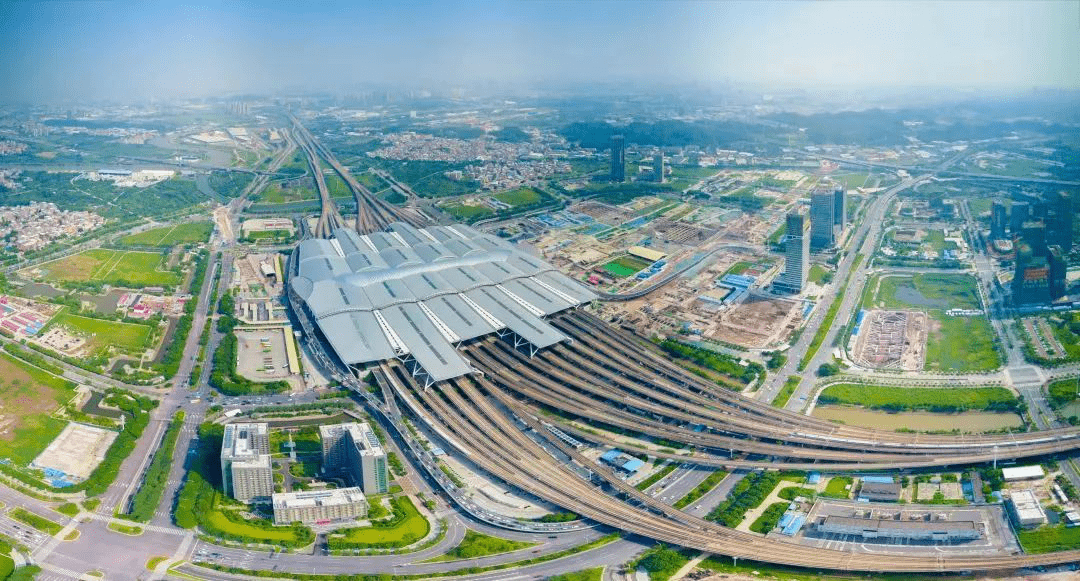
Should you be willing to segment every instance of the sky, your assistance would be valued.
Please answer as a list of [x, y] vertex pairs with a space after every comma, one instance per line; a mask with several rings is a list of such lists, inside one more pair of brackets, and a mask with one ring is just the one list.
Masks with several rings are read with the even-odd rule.
[[786, 87], [932, 87], [978, 89], [1080, 88], [1080, 0], [890, 2], [800, 1], [767, 2], [650, 0], [530, 0], [491, 2], [325, 1], [183, 3], [158, 2], [1, 0], [0, 9], [0, 101], [135, 100], [274, 92], [350, 92], [373, 86], [440, 89], [475, 86], [538, 86], [601, 81], [648, 85], [689, 83], [698, 86], [733, 84]]

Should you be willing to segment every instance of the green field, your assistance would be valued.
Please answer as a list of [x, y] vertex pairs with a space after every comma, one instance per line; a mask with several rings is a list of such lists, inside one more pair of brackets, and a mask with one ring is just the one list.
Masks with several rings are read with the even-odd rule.
[[16, 507], [9, 514], [10, 517], [32, 527], [49, 535], [55, 535], [63, 529], [63, 526], [50, 520], [39, 516], [20, 507]]
[[969, 410], [1004, 411], [1017, 411], [1020, 401], [1008, 389], [1000, 387], [954, 388], [906, 388], [887, 386], [848, 384], [837, 384], [824, 388], [817, 399], [820, 404], [831, 404], [854, 405], [890, 411], [905, 411], [920, 410], [951, 413]]
[[42, 271], [40, 278], [45, 282], [68, 283], [100, 283], [124, 287], [139, 288], [149, 286], [175, 286], [181, 281], [180, 273], [163, 269], [163, 255], [149, 252], [119, 251], [104, 249], [93, 249], [36, 267]]
[[429, 523], [417, 510], [409, 498], [404, 496], [394, 498], [395, 516], [387, 523], [380, 523], [370, 526], [338, 530], [327, 538], [332, 549], [346, 549], [366, 547], [402, 547], [416, 542], [425, 537], [430, 529]]
[[869, 178], [869, 174], [861, 173], [854, 173], [852, 174], [848, 174], [831, 176], [833, 180], [843, 184], [847, 188], [857, 188], [869, 185], [867, 181], [872, 182]]
[[808, 280], [816, 284], [826, 284], [826, 275], [830, 275], [828, 280], [831, 280], [831, 272], [820, 265], [814, 264], [816, 265], [812, 265], [811, 269], [808, 275]]
[[9, 421], [0, 432], [0, 458], [7, 458], [20, 467], [27, 465], [63, 430], [67, 423], [49, 415], [70, 400], [75, 394], [75, 384], [34, 367], [5, 353], [0, 353], [0, 405]]
[[256, 196], [256, 201], [265, 204], [276, 204], [312, 200], [318, 199], [318, 194], [314, 188], [314, 184], [309, 180], [304, 182], [304, 185], [294, 185], [290, 184], [284, 186], [278, 183], [271, 183]]
[[179, 244], [191, 244], [204, 243], [208, 241], [213, 228], [211, 222], [194, 222], [156, 228], [123, 237], [118, 242], [123, 245], [167, 247]]
[[864, 308], [906, 309], [910, 308], [937, 309], [943, 310], [952, 308], [971, 309], [982, 309], [974, 277], [964, 274], [944, 274], [928, 273], [911, 276], [898, 276], [876, 277], [867, 287], [867, 293], [864, 297]]
[[967, 309], [982, 309], [974, 277], [964, 274], [926, 274], [909, 276], [892, 276], [875, 278], [868, 285], [863, 298], [863, 308], [912, 309], [925, 311], [931, 320], [926, 350], [926, 369], [945, 372], [970, 372], [994, 370], [1002, 365], [993, 328], [984, 316], [954, 317], [945, 314], [945, 310], [954, 308]]
[[926, 369], [950, 372], [965, 372], [988, 371], [999, 368], [1002, 364], [1000, 355], [994, 344], [995, 336], [990, 322], [984, 317], [953, 317], [934, 313], [935, 321], [940, 324], [940, 329], [932, 331], [928, 337], [926, 352]]
[[850, 497], [853, 481], [852, 477], [842, 476], [830, 478], [827, 484], [825, 490], [821, 495], [833, 498], [846, 499]]
[[65, 312], [57, 316], [50, 325], [63, 327], [73, 334], [78, 336], [87, 338], [91, 354], [95, 355], [107, 352], [114, 347], [117, 352], [139, 355], [150, 346], [150, 339], [151, 327], [145, 325], [85, 317]]
[[1037, 554], [1076, 549], [1080, 547], [1080, 527], [1050, 526], [1044, 526], [1033, 530], [1021, 530], [1017, 532], [1017, 537], [1025, 552], [1031, 554]]
[[785, 407], [797, 388], [801, 382], [801, 378], [793, 375], [788, 377], [780, 391], [774, 399], [772, 403], [773, 406], [781, 409]]
[[602, 266], [603, 269], [617, 277], [624, 278], [635, 274], [651, 265], [651, 263], [639, 258], [628, 255], [625, 255], [610, 261]]
[[766, 509], [750, 526], [750, 530], [757, 533], [766, 534], [776, 527], [781, 517], [787, 509], [790, 504], [789, 502], [777, 502], [769, 505]]
[[728, 473], [722, 470], [716, 470], [708, 476], [699, 484], [674, 504], [674, 508], [682, 509], [692, 504], [697, 501], [719, 484]]
[[464, 222], [471, 222], [494, 214], [494, 210], [485, 205], [467, 205], [460, 203], [446, 204], [438, 207], [457, 220]]
[[604, 568], [599, 567], [549, 577], [544, 581], [601, 581]]
[[523, 187], [517, 189], [499, 193], [493, 195], [494, 198], [513, 207], [524, 205], [534, 204], [543, 201], [547, 196], [541, 192], [529, 187]]
[[476, 558], [515, 551], [535, 546], [535, 543], [510, 540], [487, 535], [466, 529], [464, 538], [459, 544], [442, 555], [429, 559], [423, 562], [437, 562]]

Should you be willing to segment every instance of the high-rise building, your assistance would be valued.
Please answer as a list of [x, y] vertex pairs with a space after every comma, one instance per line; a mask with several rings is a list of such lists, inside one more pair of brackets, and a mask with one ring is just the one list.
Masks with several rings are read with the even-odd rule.
[[1007, 216], [1007, 210], [1004, 204], [1001, 200], [993, 200], [991, 208], [991, 239], [996, 240], [1002, 240], [1006, 238]]
[[266, 423], [237, 423], [225, 425], [220, 458], [223, 490], [237, 500], [244, 502], [269, 499], [274, 491], [269, 445], [268, 427]]
[[810, 225], [811, 235], [810, 247], [816, 250], [832, 247], [836, 242], [835, 203], [835, 196], [833, 191], [823, 190], [816, 190], [811, 195], [811, 221]]
[[784, 273], [778, 277], [773, 286], [782, 291], [797, 293], [801, 292], [806, 284], [809, 268], [810, 240], [806, 216], [797, 212], [790, 212], [786, 219], [786, 234], [785, 253], [786, 261]]
[[1038, 254], [1029, 242], [1019, 239], [1016, 245], [1016, 259], [1014, 277], [1012, 283], [1012, 293], [1014, 304], [1019, 305], [1050, 302], [1049, 264], [1047, 258]]
[[1055, 300], [1065, 295], [1068, 287], [1067, 282], [1067, 261], [1064, 256], [1063, 249], [1059, 246], [1049, 246], [1047, 257], [1049, 272], [1049, 291], [1051, 300]]
[[616, 135], [611, 138], [611, 156], [610, 179], [614, 182], [625, 182], [625, 140], [623, 135]]
[[1030, 216], [1030, 205], [1026, 202], [1015, 202], [1011, 205], [1010, 220], [1010, 236], [1015, 239], [1021, 235], [1023, 224], [1029, 220]]
[[656, 182], [663, 183], [665, 174], [664, 156], [662, 151], [658, 151], [654, 156], [653, 164], [654, 178]]
[[340, 424], [320, 426], [320, 433], [323, 449], [323, 466], [325, 471], [342, 473], [348, 476], [367, 494], [385, 494], [389, 488], [386, 455], [376, 435], [369, 424], [352, 422]]
[[834, 223], [838, 226], [840, 231], [842, 232], [846, 225], [847, 218], [846, 199], [846, 191], [842, 185], [837, 185], [834, 191]]
[[1065, 255], [1071, 252], [1073, 242], [1074, 210], [1071, 197], [1065, 192], [1058, 192], [1050, 197], [1047, 207], [1047, 232], [1047, 245], [1058, 246]]

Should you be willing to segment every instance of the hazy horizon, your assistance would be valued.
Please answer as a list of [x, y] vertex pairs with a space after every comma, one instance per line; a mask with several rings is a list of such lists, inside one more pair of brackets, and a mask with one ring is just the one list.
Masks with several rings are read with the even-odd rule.
[[853, 89], [923, 87], [967, 91], [1026, 91], [1034, 88], [1080, 90], [1080, 3], [1059, 1], [1025, 2], [576, 2], [539, 0], [527, 2], [343, 3], [339, 2], [199, 4], [180, 7], [126, 2], [7, 2], [0, 4], [0, 30], [7, 42], [0, 63], [5, 72], [0, 100], [26, 102], [169, 99], [241, 93], [265, 94], [295, 90], [340, 92], [373, 86], [445, 88], [475, 86], [555, 86], [566, 83], [625, 83], [646, 86], [747, 84], [757, 86]]

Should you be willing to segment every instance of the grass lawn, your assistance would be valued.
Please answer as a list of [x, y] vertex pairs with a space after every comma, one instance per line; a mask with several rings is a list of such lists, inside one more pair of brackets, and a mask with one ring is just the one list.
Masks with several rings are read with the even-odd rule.
[[255, 539], [268, 544], [274, 544], [280, 541], [292, 541], [296, 539], [296, 535], [292, 527], [275, 527], [271, 529], [262, 528], [254, 525], [236, 521], [230, 519], [224, 514], [219, 506], [215, 503], [215, 509], [204, 517], [214, 530], [222, 531], [233, 535]]
[[778, 408], [784, 408], [793, 394], [795, 390], [801, 382], [801, 378], [797, 376], [789, 376], [784, 385], [771, 404]]
[[945, 310], [954, 308], [971, 309], [982, 309], [974, 277], [964, 274], [944, 274], [929, 273], [910, 276], [892, 276], [876, 278], [871, 282], [864, 297], [864, 308], [915, 309], [926, 311], [931, 320], [926, 351], [926, 370], [947, 372], [969, 372], [993, 370], [1001, 366], [1001, 357], [995, 346], [995, 335], [989, 322], [984, 316], [964, 317], [953, 317], [945, 314]]
[[69, 502], [53, 508], [58, 512], [67, 516], [72, 517], [79, 513], [80, 510], [76, 504]]
[[879, 284], [876, 293], [864, 307], [893, 308], [902, 309], [913, 308], [936, 309], [944, 310], [953, 308], [968, 309], [981, 309], [982, 305], [977, 292], [975, 279], [968, 274], [947, 274], [928, 273], [911, 276], [891, 276], [875, 278], [869, 288]]
[[466, 221], [477, 220], [490, 215], [494, 214], [494, 211], [486, 205], [481, 206], [466, 205], [459, 203], [444, 205], [439, 208], [457, 220]]
[[599, 567], [548, 577], [544, 581], [601, 581], [603, 571], [603, 567]]
[[15, 568], [14, 561], [6, 554], [0, 556], [0, 579], [5, 580], [14, 572]]
[[867, 184], [869, 178], [869, 174], [863, 173], [853, 173], [855, 174], [850, 174], [831, 176], [833, 180], [843, 184], [845, 188], [855, 188], [862, 187]]
[[822, 404], [837, 404], [856, 405], [874, 409], [882, 409], [892, 411], [926, 410], [936, 412], [956, 412], [966, 410], [1013, 411], [1020, 401], [1008, 390], [1002, 387], [956, 388], [905, 388], [886, 386], [847, 384], [836, 384], [825, 388], [819, 396], [818, 401]]
[[813, 264], [808, 275], [808, 280], [816, 284], [823, 284], [825, 277], [830, 271], [819, 265]]
[[1033, 530], [1020, 530], [1017, 535], [1019, 541], [1025, 552], [1031, 554], [1037, 554], [1076, 549], [1080, 548], [1080, 527], [1050, 526], [1044, 526]]
[[174, 286], [180, 282], [181, 275], [176, 272], [162, 269], [162, 254], [150, 252], [118, 251], [103, 249], [92, 249], [37, 267], [43, 272], [41, 279], [46, 282], [70, 283], [97, 282], [119, 286], [138, 288], [148, 286]]
[[651, 265], [651, 263], [641, 259], [628, 255], [624, 255], [610, 261], [602, 266], [603, 269], [618, 277], [626, 277], [631, 276]]
[[317, 455], [309, 455], [297, 454], [297, 461], [289, 464], [289, 472], [295, 477], [301, 478], [304, 477], [312, 477], [317, 476], [321, 467], [321, 456]]
[[822, 495], [832, 498], [846, 499], [850, 497], [851, 489], [854, 480], [850, 477], [844, 476], [830, 478]]
[[517, 189], [499, 193], [493, 195], [494, 198], [513, 207], [537, 203], [548, 197], [546, 195], [530, 187], [523, 187]]
[[119, 533], [131, 536], [136, 536], [142, 534], [143, 530], [142, 527], [134, 525], [126, 525], [116, 522], [112, 522], [108, 524], [108, 529]]
[[319, 199], [314, 187], [314, 184], [301, 186], [294, 186], [284, 187], [278, 183], [270, 183], [258, 196], [258, 202], [266, 204], [275, 204]]
[[50, 535], [55, 535], [63, 529], [63, 526], [55, 522], [32, 513], [20, 507], [16, 507], [8, 515], [14, 519]]
[[692, 504], [697, 501], [719, 484], [728, 473], [722, 470], [717, 470], [705, 478], [702, 482], [680, 499], [672, 506], [677, 509], [682, 509]]
[[766, 509], [750, 526], [750, 530], [757, 533], [766, 534], [775, 528], [781, 517], [787, 509], [790, 503], [783, 501], [770, 504]]
[[1002, 365], [1001, 357], [994, 343], [995, 336], [991, 325], [985, 317], [953, 317], [937, 311], [930, 313], [933, 318], [926, 348], [926, 369], [931, 370], [953, 372], [969, 372], [994, 370]]
[[50, 414], [73, 397], [75, 384], [32, 366], [6, 353], [0, 353], [0, 406], [10, 421], [0, 431], [0, 457], [10, 459], [15, 465], [26, 466], [66, 427], [67, 422], [53, 418]]
[[74, 334], [88, 338], [89, 345], [92, 353], [97, 354], [113, 347], [122, 352], [134, 354], [138, 354], [148, 348], [151, 328], [146, 325], [84, 317], [65, 312], [55, 319], [53, 324], [66, 328]]
[[752, 265], [750, 262], [744, 261], [739, 261], [730, 267], [724, 274], [727, 275], [741, 275], [747, 271]]
[[405, 542], [410, 539], [414, 542], [420, 540], [428, 534], [430, 527], [429, 523], [417, 510], [408, 497], [399, 497], [396, 501], [403, 513], [404, 517], [394, 525], [387, 527], [372, 526], [343, 529], [331, 536], [331, 541], [340, 540], [344, 546], [379, 545], [386, 545]]
[[536, 543], [523, 542], [505, 539], [487, 535], [467, 529], [462, 542], [444, 554], [422, 562], [439, 562], [482, 557], [492, 555], [511, 552], [535, 546]]
[[120, 244], [143, 246], [154, 246], [167, 247], [179, 244], [189, 244], [204, 243], [208, 241], [213, 228], [211, 222], [194, 222], [156, 228], [127, 236], [119, 240]]

